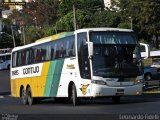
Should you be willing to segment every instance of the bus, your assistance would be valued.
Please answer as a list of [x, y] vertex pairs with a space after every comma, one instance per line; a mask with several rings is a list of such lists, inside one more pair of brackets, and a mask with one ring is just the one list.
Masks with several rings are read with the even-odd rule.
[[[137, 41], [137, 37], [133, 31], [128, 29], [110, 28], [87, 28], [85, 29], [81, 29], [71, 32], [66, 32], [40, 39], [33, 43], [23, 46], [14, 48], [12, 51], [11, 80], [11, 94], [12, 96], [21, 98], [23, 104], [27, 104], [31, 105], [35, 102], [41, 98], [48, 98], [52, 97], [56, 99], [63, 98], [72, 102], [74, 106], [78, 104], [81, 98], [90, 98], [107, 97], [111, 97], [114, 103], [120, 103], [120, 97], [126, 95], [139, 95], [142, 93], [143, 79], [143, 67], [139, 44]], [[146, 57], [148, 55], [146, 52]]]
[[0, 54], [0, 70], [9, 69], [10, 69], [11, 55], [11, 53], [2, 53], [4, 54]]

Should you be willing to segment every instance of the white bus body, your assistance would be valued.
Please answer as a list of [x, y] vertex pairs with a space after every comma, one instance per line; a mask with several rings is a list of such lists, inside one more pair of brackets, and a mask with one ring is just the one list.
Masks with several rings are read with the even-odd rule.
[[0, 54], [0, 70], [6, 69], [10, 69], [11, 55], [11, 53], [2, 53], [4, 54]]
[[[142, 92], [143, 83], [142, 85], [143, 77], [142, 62], [138, 43], [136, 38], [132, 30], [125, 29], [111, 28], [92, 28], [88, 29], [81, 29], [74, 32], [63, 33], [45, 38], [41, 39], [36, 42], [25, 46], [14, 48], [12, 52], [11, 80], [11, 90], [12, 96], [21, 97], [24, 104], [28, 103], [32, 104], [34, 99], [38, 97], [67, 97], [72, 99], [74, 106], [79, 100], [77, 99], [84, 97], [112, 97], [114, 102], [116, 103], [120, 101], [120, 97], [124, 95], [140, 95]], [[133, 53], [135, 54], [133, 59]]]

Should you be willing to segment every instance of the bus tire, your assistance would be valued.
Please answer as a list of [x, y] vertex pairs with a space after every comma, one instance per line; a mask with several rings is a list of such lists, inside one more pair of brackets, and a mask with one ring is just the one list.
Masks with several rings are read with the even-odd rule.
[[78, 101], [77, 94], [76, 88], [74, 83], [72, 86], [72, 90], [71, 99], [74, 106], [76, 106], [77, 105], [79, 100]]
[[30, 87], [28, 87], [27, 90], [27, 96], [28, 104], [31, 105], [33, 104], [33, 100], [32, 93]]
[[27, 94], [24, 88], [22, 88], [21, 91], [21, 99], [23, 104], [26, 105], [28, 103], [27, 99], [28, 101], [27, 96]]
[[112, 98], [112, 102], [115, 104], [119, 104], [120, 102], [120, 96], [113, 96]]

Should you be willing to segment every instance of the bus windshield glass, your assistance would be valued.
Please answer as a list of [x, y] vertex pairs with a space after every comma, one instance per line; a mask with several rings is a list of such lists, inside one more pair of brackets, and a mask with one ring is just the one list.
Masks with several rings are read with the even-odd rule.
[[[90, 32], [90, 41], [92, 41], [94, 45], [94, 49], [93, 62], [92, 61], [93, 67], [93, 74], [94, 76], [111, 77], [134, 77], [138, 76], [142, 74], [142, 64], [139, 46], [138, 47], [137, 41], [135, 35], [131, 32], [115, 32], [111, 31], [113, 32]], [[133, 58], [133, 54], [135, 54], [135, 58]]]

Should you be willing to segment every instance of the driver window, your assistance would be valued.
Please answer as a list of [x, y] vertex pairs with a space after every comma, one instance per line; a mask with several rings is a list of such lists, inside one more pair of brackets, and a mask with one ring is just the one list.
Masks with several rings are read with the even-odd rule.
[[85, 79], [90, 79], [90, 65], [88, 57], [88, 45], [86, 44], [87, 40], [87, 34], [85, 31], [84, 33], [80, 33], [77, 35], [77, 39], [78, 53], [78, 58], [80, 73], [81, 77]]

